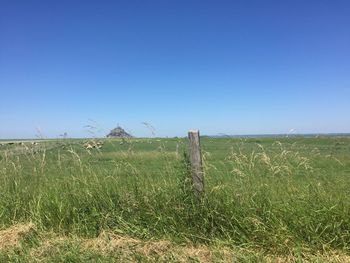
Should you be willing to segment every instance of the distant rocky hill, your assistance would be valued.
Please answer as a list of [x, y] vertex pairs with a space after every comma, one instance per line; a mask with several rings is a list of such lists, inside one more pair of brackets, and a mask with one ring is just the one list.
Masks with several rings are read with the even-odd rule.
[[116, 128], [112, 129], [108, 135], [106, 136], [109, 138], [132, 138], [133, 136], [125, 131], [123, 128], [118, 125]]

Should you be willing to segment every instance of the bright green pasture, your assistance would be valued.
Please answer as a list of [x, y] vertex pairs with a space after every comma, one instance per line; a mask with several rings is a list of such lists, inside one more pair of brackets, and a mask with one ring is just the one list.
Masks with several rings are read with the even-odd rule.
[[243, 139], [221, 138], [202, 138], [202, 149], [205, 173], [205, 193], [202, 200], [197, 200], [192, 194], [186, 139], [137, 139], [123, 140], [117, 139], [105, 140], [102, 149], [87, 150], [82, 146], [84, 140], [57, 140], [39, 142], [36, 146], [27, 141], [22, 145], [3, 145], [0, 149], [0, 226], [4, 228], [19, 222], [33, 222], [40, 231], [52, 231], [59, 234], [83, 237], [96, 237], [104, 230], [141, 239], [166, 239], [176, 243], [220, 244], [255, 249], [268, 253], [285, 255], [337, 251], [350, 254], [350, 137], [298, 137], [282, 138], [255, 138]]

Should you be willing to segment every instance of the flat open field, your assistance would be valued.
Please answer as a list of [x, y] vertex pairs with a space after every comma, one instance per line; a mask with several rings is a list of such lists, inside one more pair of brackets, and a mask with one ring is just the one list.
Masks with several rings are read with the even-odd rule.
[[197, 201], [192, 194], [186, 139], [98, 139], [88, 144], [94, 146], [94, 142], [103, 142], [102, 148], [82, 147], [86, 140], [48, 140], [35, 143], [29, 141], [19, 142], [0, 142], [0, 262], [306, 262], [350, 262], [350, 137], [322, 137], [316, 138], [294, 137], [290, 138], [256, 138], [242, 139], [220, 138], [202, 138], [202, 149], [205, 171], [205, 193], [202, 201]]

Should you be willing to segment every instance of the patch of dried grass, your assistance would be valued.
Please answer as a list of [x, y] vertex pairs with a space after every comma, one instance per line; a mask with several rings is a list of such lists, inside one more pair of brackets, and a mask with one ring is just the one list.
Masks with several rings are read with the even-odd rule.
[[[238, 249], [237, 251], [224, 247], [211, 247], [203, 245], [196, 246], [186, 245], [177, 245], [165, 240], [155, 241], [145, 241], [136, 239], [129, 237], [107, 232], [102, 232], [99, 237], [90, 239], [83, 239], [64, 236], [59, 236], [53, 233], [46, 233], [43, 235], [39, 235], [41, 241], [39, 246], [31, 249], [30, 256], [37, 262], [45, 262], [53, 254], [59, 254], [63, 244], [73, 244], [77, 245], [83, 250], [106, 256], [117, 253], [119, 259], [125, 262], [133, 262], [138, 261], [136, 256], [141, 255], [146, 261], [153, 262], [167, 262], [171, 261], [182, 262], [187, 262], [191, 261], [207, 263], [212, 262], [236, 262], [238, 254], [246, 256], [255, 252]], [[17, 248], [21, 248], [21, 242], [27, 236], [35, 231], [35, 226], [31, 223], [26, 224], [17, 224], [0, 231], [0, 250]], [[304, 255], [303, 262], [326, 262], [343, 263], [350, 262], [350, 256], [344, 254], [340, 251], [334, 253], [314, 255]], [[264, 262], [276, 263], [289, 262], [296, 262], [297, 258], [293, 255], [282, 257], [270, 255], [264, 255]]]
[[199, 262], [207, 263], [208, 262], [213, 262], [213, 251], [208, 248], [209, 247], [203, 246], [199, 246], [195, 247], [189, 247], [177, 248], [179, 255], [182, 255], [182, 261], [184, 261], [184, 262], [190, 258], [194, 258], [198, 260], [199, 260]]
[[[141, 255], [151, 262], [167, 262], [171, 259], [177, 262], [187, 262], [192, 261], [205, 263], [214, 262], [236, 262], [238, 254], [246, 257], [250, 255], [260, 255], [262, 260], [262, 254], [256, 254], [257, 251], [250, 251], [243, 249], [233, 250], [226, 247], [211, 247], [203, 245], [195, 246], [186, 245], [186, 246], [175, 245], [168, 241], [144, 241], [111, 233], [104, 232], [97, 238], [84, 240], [82, 243], [82, 248], [88, 251], [93, 251], [97, 253], [106, 255], [115, 253], [117, 252], [130, 262], [133, 262], [132, 258], [137, 254]], [[304, 255], [303, 262], [324, 262], [345, 263], [350, 262], [350, 256], [345, 255], [339, 251], [339, 253], [322, 254], [314, 255]], [[264, 262], [273, 263], [296, 262], [299, 258], [293, 255], [282, 257], [271, 255], [263, 255]]]
[[58, 236], [52, 233], [46, 235], [41, 238], [41, 241], [39, 246], [32, 249], [31, 248], [30, 254], [32, 258], [36, 259], [36, 262], [46, 262], [47, 257], [51, 255], [59, 253], [62, 245], [65, 244], [71, 240], [67, 237]]
[[[169, 258], [176, 259], [177, 262], [187, 262], [194, 259], [199, 262], [207, 263], [208, 262], [214, 262], [215, 259], [213, 250], [206, 246], [185, 246], [175, 245], [168, 241], [163, 240], [157, 241], [144, 241], [111, 233], [104, 232], [97, 238], [85, 240], [82, 245], [83, 249], [93, 251], [104, 255], [117, 252], [122, 254], [127, 258], [132, 258], [133, 255], [140, 254], [148, 260], [153, 261], [167, 262]], [[227, 262], [232, 261], [233, 255], [229, 250], [220, 249], [219, 253], [221, 254], [222, 262]]]
[[134, 239], [130, 237], [126, 237], [111, 233], [102, 232], [98, 238], [90, 239], [83, 242], [83, 248], [87, 250], [92, 250], [99, 253], [106, 254], [117, 251], [121, 251], [124, 253], [130, 254], [136, 252], [141, 254], [148, 258], [152, 258], [152, 255], [156, 255], [160, 256], [167, 252], [172, 244], [168, 241], [150, 241], [144, 242], [140, 240]]
[[20, 243], [23, 238], [28, 235], [34, 232], [35, 228], [34, 224], [30, 223], [26, 223], [28, 224], [17, 224], [10, 227], [6, 229], [0, 231], [0, 250], [2, 250], [16, 247], [20, 247]]

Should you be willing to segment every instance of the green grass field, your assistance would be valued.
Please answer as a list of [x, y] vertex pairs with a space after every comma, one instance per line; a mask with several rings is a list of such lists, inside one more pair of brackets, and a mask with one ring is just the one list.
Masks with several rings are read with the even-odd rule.
[[291, 138], [252, 138], [246, 139], [202, 138], [202, 149], [205, 172], [205, 194], [200, 202], [192, 194], [186, 139], [157, 139], [103, 140], [104, 144], [101, 149], [86, 150], [83, 146], [84, 140], [47, 140], [34, 145], [29, 142], [0, 145], [0, 230], [0, 262], [192, 262], [350, 262], [350, 137], [322, 137], [316, 138], [295, 137]]

